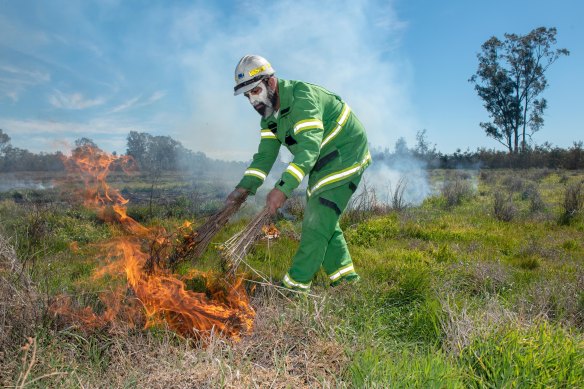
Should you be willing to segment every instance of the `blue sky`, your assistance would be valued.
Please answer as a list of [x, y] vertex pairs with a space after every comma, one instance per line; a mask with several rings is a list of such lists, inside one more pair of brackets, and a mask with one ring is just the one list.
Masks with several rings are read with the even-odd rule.
[[391, 148], [400, 136], [413, 146], [416, 132], [426, 128], [429, 141], [445, 152], [478, 147], [501, 148], [497, 142], [485, 136], [478, 123], [489, 118], [468, 80], [477, 68], [476, 56], [482, 43], [493, 35], [502, 37], [505, 32], [523, 34], [539, 26], [558, 28], [557, 47], [570, 49], [571, 56], [560, 58], [548, 73], [549, 88], [543, 93], [548, 101], [544, 128], [533, 137], [537, 144], [547, 141], [565, 148], [584, 137], [581, 115], [584, 86], [584, 24], [579, 20], [584, 13], [584, 2], [576, 0], [409, 1], [405, 0], [275, 1], [263, 6], [253, 1], [174, 1], [88, 0], [16, 1], [0, 0], [0, 127], [11, 136], [13, 145], [35, 151], [68, 151], [75, 138], [90, 137], [106, 150], [124, 152], [127, 133], [132, 130], [172, 136], [189, 148], [221, 159], [248, 160], [257, 147], [259, 118], [244, 97], [232, 95], [234, 67], [240, 57], [251, 52], [267, 57], [281, 78], [300, 79], [324, 86], [340, 94], [360, 117], [374, 146]]

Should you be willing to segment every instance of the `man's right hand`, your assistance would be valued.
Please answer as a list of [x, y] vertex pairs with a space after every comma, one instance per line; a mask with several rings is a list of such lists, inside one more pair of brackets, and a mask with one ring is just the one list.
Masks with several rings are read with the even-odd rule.
[[225, 205], [230, 205], [236, 203], [243, 203], [246, 199], [249, 194], [249, 191], [245, 189], [241, 188], [237, 188], [231, 192], [227, 197], [225, 201]]

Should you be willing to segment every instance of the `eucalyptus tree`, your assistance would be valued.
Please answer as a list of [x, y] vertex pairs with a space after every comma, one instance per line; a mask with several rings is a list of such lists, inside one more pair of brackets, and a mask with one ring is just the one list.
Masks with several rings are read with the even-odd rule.
[[549, 86], [545, 74], [550, 67], [559, 57], [570, 55], [566, 48], [555, 49], [557, 29], [553, 28], [538, 27], [526, 35], [504, 34], [504, 41], [494, 36], [483, 44], [477, 56], [479, 64], [476, 73], [470, 78], [492, 121], [480, 123], [486, 134], [504, 145], [510, 153], [524, 151], [529, 137], [542, 128], [544, 123], [543, 114], [547, 106], [547, 100], [539, 95]]

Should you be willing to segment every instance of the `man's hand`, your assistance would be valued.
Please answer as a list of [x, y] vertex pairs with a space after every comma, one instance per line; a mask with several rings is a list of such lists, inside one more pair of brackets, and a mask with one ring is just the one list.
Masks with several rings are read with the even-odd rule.
[[266, 207], [268, 208], [271, 215], [274, 215], [279, 208], [283, 206], [283, 205], [287, 199], [286, 195], [283, 192], [276, 188], [273, 188], [270, 192], [267, 197], [266, 202]]
[[231, 192], [226, 199], [225, 202], [226, 205], [230, 205], [236, 203], [243, 203], [246, 199], [249, 194], [249, 191], [245, 189], [241, 188], [237, 188]]

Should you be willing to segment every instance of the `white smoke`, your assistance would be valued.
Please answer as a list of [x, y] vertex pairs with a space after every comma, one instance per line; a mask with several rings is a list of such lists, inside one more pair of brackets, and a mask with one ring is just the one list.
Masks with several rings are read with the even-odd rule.
[[375, 161], [365, 172], [360, 186], [362, 191], [366, 188], [368, 190], [373, 189], [377, 200], [382, 203], [388, 206], [392, 206], [392, 199], [397, 191], [404, 190], [401, 193], [403, 202], [408, 206], [415, 206], [419, 205], [429, 196], [433, 193], [431, 186], [430, 186], [428, 173], [425, 162], [419, 160], [409, 154], [396, 156], [389, 161]]
[[[375, 145], [390, 145], [399, 134], [411, 139], [419, 126], [412, 109], [409, 97], [411, 70], [408, 64], [397, 60], [391, 54], [398, 45], [405, 25], [395, 16], [392, 3], [371, 0], [314, 2], [301, 0], [270, 3], [260, 6], [250, 2], [238, 10], [238, 19], [224, 28], [198, 41], [196, 45], [184, 47], [180, 55], [192, 115], [178, 130], [178, 136], [186, 147], [205, 152], [212, 157], [226, 159], [249, 160], [256, 149], [259, 141], [259, 117], [244, 97], [233, 97], [233, 74], [236, 63], [244, 54], [258, 54], [266, 57], [275, 68], [278, 76], [287, 79], [298, 79], [318, 84], [338, 94], [348, 103], [367, 129], [369, 140]], [[183, 16], [189, 23], [177, 19], [175, 29], [182, 32], [179, 36], [196, 36], [220, 23], [220, 16], [196, 7]], [[207, 17], [200, 20], [196, 18], [201, 12]], [[193, 34], [187, 32], [190, 27]]]

